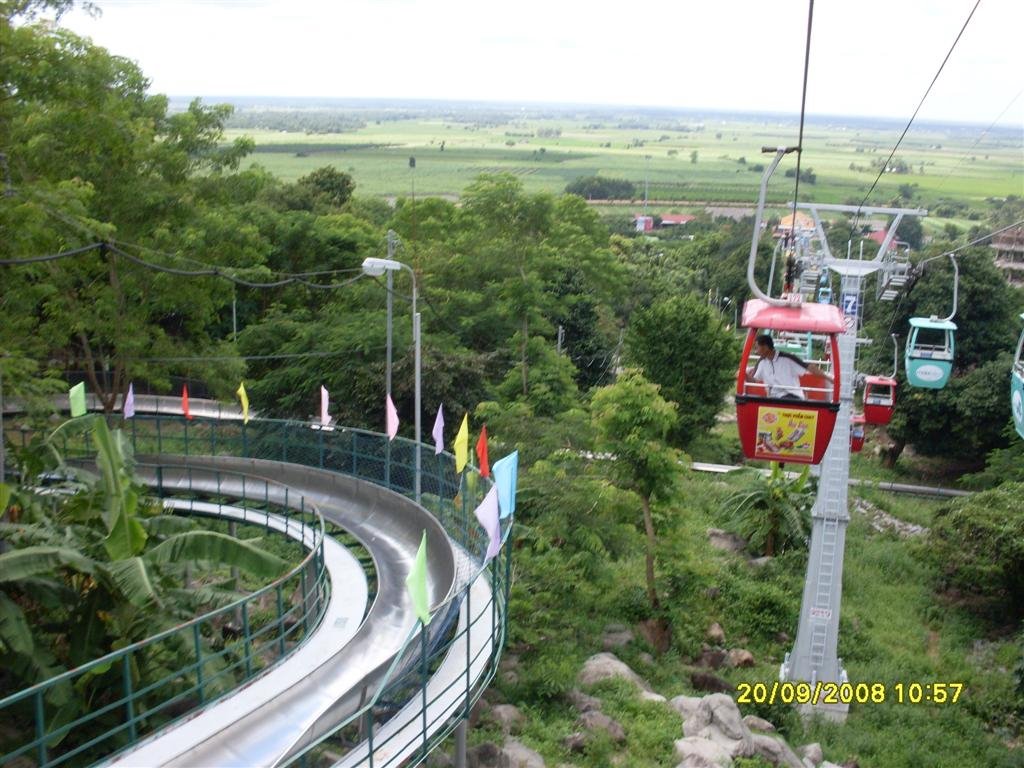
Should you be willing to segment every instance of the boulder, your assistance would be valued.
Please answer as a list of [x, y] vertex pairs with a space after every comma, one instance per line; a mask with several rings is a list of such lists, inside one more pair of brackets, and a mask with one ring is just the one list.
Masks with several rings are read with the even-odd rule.
[[518, 708], [510, 704], [500, 704], [492, 707], [490, 713], [491, 718], [502, 730], [507, 735], [511, 733], [518, 732], [525, 721], [524, 716]]
[[823, 750], [820, 744], [816, 742], [802, 746], [797, 750], [799, 755], [806, 760], [810, 760], [815, 767], [822, 763], [824, 759]]
[[601, 705], [601, 701], [595, 697], [590, 696], [574, 688], [568, 692], [568, 698], [578, 712], [582, 713], [591, 710], [600, 710]]
[[733, 687], [728, 682], [717, 676], [710, 673], [700, 672], [695, 672], [690, 675], [691, 684], [696, 690], [714, 693], [729, 693], [733, 691]]
[[728, 660], [731, 667], [751, 667], [755, 666], [755, 659], [753, 655], [749, 650], [738, 648], [736, 649], [730, 649], [728, 653]]
[[728, 655], [724, 650], [707, 648], [705, 647], [696, 661], [696, 666], [702, 667], [715, 670], [720, 669], [726, 662]]
[[667, 621], [663, 619], [647, 619], [637, 624], [636, 628], [638, 633], [648, 645], [660, 654], [665, 653], [671, 646], [671, 628]]
[[501, 754], [500, 768], [546, 768], [543, 758], [536, 752], [518, 741], [510, 740], [505, 745]]
[[743, 722], [738, 708], [734, 700], [726, 694], [714, 694], [703, 698], [693, 715], [684, 721], [683, 728], [684, 736], [703, 738], [717, 743], [732, 757], [748, 757], [754, 754], [752, 734]]
[[741, 537], [721, 529], [713, 528], [707, 529], [707, 535], [711, 546], [722, 551], [737, 553], [743, 552], [747, 546], [747, 542]]
[[603, 731], [607, 733], [615, 743], [620, 743], [624, 741], [626, 737], [622, 725], [603, 713], [595, 710], [591, 710], [582, 714], [580, 721], [584, 728], [590, 731]]
[[649, 691], [643, 690], [639, 693], [641, 700], [646, 701], [660, 703], [666, 703], [667, 701], [666, 697], [660, 694]]
[[775, 731], [775, 726], [769, 721], [753, 715], [748, 715], [743, 718], [744, 723], [752, 730], [771, 732]]
[[782, 766], [786, 768], [805, 768], [803, 762], [793, 751], [785, 741], [758, 734], [752, 736], [755, 753], [777, 766]]
[[714, 622], [709, 627], [706, 633], [706, 636], [709, 642], [720, 646], [725, 643], [725, 634], [723, 629], [718, 622]]
[[699, 707], [702, 700], [700, 697], [692, 697], [681, 695], [670, 700], [669, 705], [679, 713], [684, 721], [688, 719], [694, 715]]
[[602, 647], [604, 651], [612, 651], [625, 646], [632, 642], [634, 638], [633, 632], [623, 625], [613, 624], [606, 626], [602, 638]]
[[709, 740], [696, 737], [688, 737], [675, 741], [675, 754], [677, 759], [681, 761], [676, 768], [729, 768], [732, 764], [732, 759], [730, 755], [723, 747]]
[[491, 742], [485, 742], [467, 749], [467, 768], [498, 768], [502, 753], [498, 746]]
[[618, 678], [624, 679], [636, 686], [640, 690], [650, 690], [650, 686], [635, 672], [613, 654], [605, 652], [593, 655], [585, 661], [577, 679], [578, 683], [582, 686], [588, 686], [593, 685], [603, 680]]
[[571, 753], [577, 754], [581, 753], [585, 750], [587, 742], [587, 735], [581, 732], [575, 732], [565, 737], [560, 741], [564, 749]]
[[489, 715], [492, 706], [485, 698], [481, 697], [472, 708], [470, 714], [469, 723], [470, 727], [475, 727], [481, 719], [486, 719]]

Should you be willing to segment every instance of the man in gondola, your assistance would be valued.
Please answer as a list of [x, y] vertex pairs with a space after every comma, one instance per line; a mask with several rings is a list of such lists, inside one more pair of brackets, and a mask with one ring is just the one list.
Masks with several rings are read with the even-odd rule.
[[776, 398], [805, 400], [806, 396], [800, 382], [800, 377], [806, 373], [820, 376], [831, 382], [833, 378], [815, 364], [808, 363], [789, 353], [776, 350], [772, 337], [768, 334], [759, 334], [755, 340], [755, 352], [760, 360], [756, 365], [746, 370], [746, 380], [759, 382], [765, 385], [768, 397]]

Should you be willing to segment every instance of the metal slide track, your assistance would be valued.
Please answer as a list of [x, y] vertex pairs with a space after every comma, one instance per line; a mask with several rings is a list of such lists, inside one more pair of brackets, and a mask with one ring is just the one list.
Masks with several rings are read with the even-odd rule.
[[[199, 488], [230, 497], [233, 491], [222, 472], [272, 479], [316, 506], [325, 519], [338, 524], [358, 539], [374, 558], [379, 590], [368, 614], [346, 644], [341, 641], [336, 623], [347, 610], [334, 604], [349, 602], [348, 615], [362, 612], [357, 595], [349, 593], [348, 583], [332, 583], [329, 617], [286, 660], [253, 683], [111, 760], [110, 766], [282, 766], [327, 735], [369, 701], [417, 622], [404, 585], [423, 531], [428, 535], [428, 590], [432, 605], [447, 599], [456, 585], [456, 552], [439, 520], [408, 498], [368, 482], [329, 471], [276, 461], [220, 456], [159, 456], [138, 456], [140, 462], [163, 464], [163, 487]], [[374, 762], [386, 760], [384, 752], [412, 753], [424, 740], [424, 731], [437, 732], [464, 703], [466, 685], [451, 687], [450, 694], [435, 701], [436, 692], [450, 685], [451, 680], [478, 679], [488, 665], [493, 625], [478, 618], [469, 635], [469, 652], [464, 641], [455, 644], [428, 683], [429, 707], [425, 723], [421, 702], [412, 702], [375, 735]], [[468, 602], [473, 606], [487, 606], [494, 599], [487, 579], [477, 579]], [[362, 744], [346, 756], [343, 765], [354, 765], [368, 757], [369, 744]], [[413, 739], [407, 731], [390, 740], [385, 728], [398, 732], [416, 727]], [[178, 477], [168, 473], [167, 464], [181, 467]], [[465, 604], [460, 615], [461, 626], [470, 618]], [[418, 712], [419, 717], [408, 717], [406, 710]]]

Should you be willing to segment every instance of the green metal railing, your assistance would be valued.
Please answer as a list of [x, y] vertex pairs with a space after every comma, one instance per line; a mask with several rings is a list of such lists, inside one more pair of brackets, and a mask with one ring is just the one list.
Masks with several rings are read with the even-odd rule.
[[[0, 700], [0, 719], [10, 726], [31, 728], [32, 735], [0, 758], [0, 766], [19, 758], [42, 766], [85, 765], [123, 749], [193, 711], [220, 698], [255, 677], [297, 647], [318, 624], [328, 603], [329, 585], [323, 552], [324, 524], [319, 512], [300, 496], [271, 481], [225, 472], [204, 470], [196, 481], [188, 468], [139, 465], [155, 475], [154, 490], [168, 504], [182, 511], [261, 526], [268, 531], [280, 530], [303, 542], [309, 551], [300, 563], [278, 579], [234, 602], [125, 647]], [[71, 686], [89, 697], [90, 711], [69, 721], [52, 702]], [[164, 486], [164, 472], [185, 475], [185, 481]], [[212, 499], [196, 509], [196, 498]]]
[[[489, 541], [473, 514], [492, 484], [470, 466], [460, 475], [454, 470], [454, 457], [448, 453], [435, 454], [433, 446], [421, 446], [421, 503], [439, 519], [451, 539], [471, 562], [471, 572], [442, 605], [432, 606], [433, 620], [424, 633], [417, 623], [384, 679], [368, 694], [368, 703], [325, 734], [320, 734], [292, 759], [303, 762], [327, 748], [334, 755], [346, 752], [353, 744], [369, 741], [369, 754], [360, 764], [379, 766], [399, 763], [378, 759], [374, 754], [383, 747], [393, 750], [412, 747], [411, 741], [399, 745], [395, 736], [375, 738], [401, 708], [416, 699], [423, 704], [423, 726], [415, 739], [417, 751], [400, 762], [415, 766], [463, 720], [496, 673], [507, 630], [507, 605], [511, 567], [510, 518], [502, 521], [503, 546], [498, 556], [485, 565], [481, 561]], [[354, 428], [321, 429], [306, 422], [261, 419], [249, 421], [186, 420], [176, 415], [138, 415], [123, 425], [137, 454], [223, 455], [288, 462], [353, 476], [388, 488], [413, 499], [415, 495], [416, 443]], [[444, 658], [462, 641], [466, 647], [466, 674], [445, 689], [428, 698], [427, 683]], [[426, 710], [443, 697], [450, 698], [458, 685], [458, 709], [447, 708], [441, 722], [427, 722]], [[484, 620], [491, 627], [487, 644], [473, 651], [468, 636]], [[482, 578], [489, 580], [487, 601], [473, 600], [470, 593], [475, 582]], [[468, 618], [460, 629], [457, 623], [460, 606]], [[474, 677], [469, 674], [470, 667], [478, 670]]]

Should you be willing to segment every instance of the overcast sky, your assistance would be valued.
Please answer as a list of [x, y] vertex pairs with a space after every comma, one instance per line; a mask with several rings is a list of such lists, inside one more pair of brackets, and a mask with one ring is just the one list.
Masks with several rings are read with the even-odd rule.
[[[263, 96], [455, 99], [634, 105], [799, 113], [808, 0], [648, 0], [630, 3], [580, 0], [96, 0], [103, 14], [94, 20], [75, 10], [62, 23], [115, 53], [137, 61], [157, 92], [175, 96]], [[807, 105], [808, 113], [910, 118], [973, 7], [976, 0], [817, 0], [814, 14]], [[1024, 125], [1024, 0], [982, 0], [917, 119], [952, 120], [1015, 128]]]

